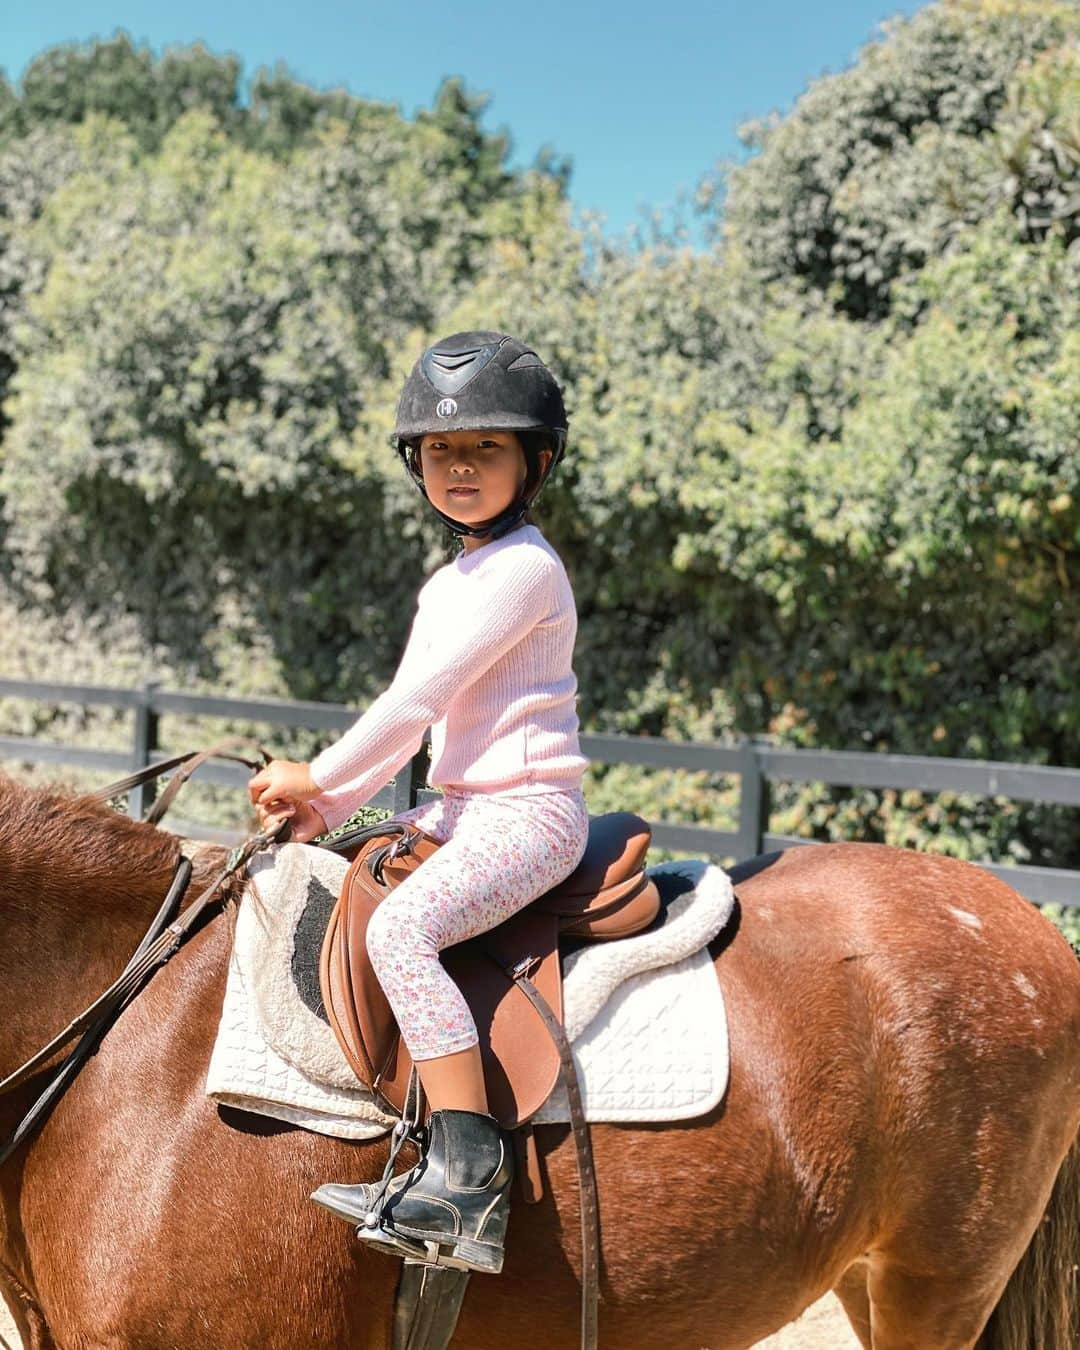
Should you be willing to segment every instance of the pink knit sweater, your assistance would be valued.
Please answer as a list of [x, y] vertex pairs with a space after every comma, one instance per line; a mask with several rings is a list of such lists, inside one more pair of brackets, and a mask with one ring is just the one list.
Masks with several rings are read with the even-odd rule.
[[441, 567], [421, 589], [412, 630], [393, 682], [342, 737], [315, 757], [309, 768], [322, 793], [311, 802], [332, 829], [373, 796], [418, 751], [426, 727], [431, 727], [432, 750], [431, 785], [489, 793], [524, 795], [579, 788], [586, 763], [579, 750], [572, 654], [576, 631], [576, 611], [571, 586], [559, 556], [534, 526], [526, 525]]

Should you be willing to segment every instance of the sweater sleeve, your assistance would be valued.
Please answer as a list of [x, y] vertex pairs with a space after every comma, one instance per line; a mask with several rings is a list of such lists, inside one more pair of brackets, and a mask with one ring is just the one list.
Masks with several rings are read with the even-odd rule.
[[415, 745], [407, 745], [400, 755], [382, 761], [371, 768], [368, 772], [358, 775], [334, 789], [324, 791], [309, 803], [320, 813], [328, 830], [334, 830], [345, 821], [361, 806], [365, 804], [404, 767], [419, 749], [423, 739], [422, 734], [416, 738]]
[[[310, 764], [311, 776], [322, 791], [368, 781], [389, 761], [401, 765], [418, 746], [426, 728], [444, 716], [453, 698], [474, 682], [552, 610], [553, 575], [550, 560], [540, 549], [505, 549], [471, 575], [468, 587], [460, 587], [461, 609], [446, 613], [447, 596], [424, 624], [418, 619], [393, 682], [339, 740], [322, 751]], [[416, 647], [422, 647], [423, 659], [417, 659]]]

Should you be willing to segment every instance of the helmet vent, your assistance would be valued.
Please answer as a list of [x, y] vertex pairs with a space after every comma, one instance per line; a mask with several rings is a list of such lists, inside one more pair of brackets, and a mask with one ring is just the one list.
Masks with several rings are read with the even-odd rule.
[[443, 394], [455, 394], [463, 388], [485, 368], [499, 350], [500, 344], [487, 344], [458, 351], [441, 351], [433, 348], [424, 353], [421, 363], [424, 374], [435, 389]]
[[529, 351], [524, 353], [515, 359], [507, 368], [510, 371], [532, 368], [542, 367], [544, 363], [540, 359], [534, 352]]

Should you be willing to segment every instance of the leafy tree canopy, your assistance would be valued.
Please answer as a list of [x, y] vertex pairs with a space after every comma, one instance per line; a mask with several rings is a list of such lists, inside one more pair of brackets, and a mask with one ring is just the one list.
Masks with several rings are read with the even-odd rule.
[[[577, 666], [588, 725], [679, 736], [763, 735], [784, 743], [1077, 763], [1080, 701], [1074, 674], [1080, 635], [1080, 352], [1077, 306], [1080, 16], [1056, 0], [945, 0], [889, 27], [850, 70], [813, 82], [788, 116], [747, 130], [754, 157], [727, 173], [725, 213], [714, 212], [715, 248], [695, 253], [662, 236], [633, 249], [573, 223], [557, 157], [528, 172], [508, 168], [508, 139], [482, 130], [483, 101], [452, 79], [414, 122], [386, 107], [261, 71], [243, 102], [234, 62], [195, 48], [154, 57], [123, 39], [43, 54], [18, 89], [0, 88], [0, 374], [7, 387], [0, 469], [4, 536], [1, 605], [71, 634], [59, 659], [74, 679], [116, 634], [165, 681], [312, 698], [366, 699], [393, 670], [418, 582], [446, 547], [386, 443], [401, 380], [426, 340], [461, 327], [504, 327], [531, 340], [564, 381], [571, 418], [570, 450], [538, 513], [573, 572], [581, 617]], [[968, 855], [1076, 861], [1080, 827], [1067, 809], [793, 785], [777, 793], [775, 828], [834, 838], [853, 832]], [[616, 803], [723, 823], [732, 801], [725, 783], [597, 768], [593, 809]], [[31, 674], [35, 660], [19, 646], [16, 673]]]

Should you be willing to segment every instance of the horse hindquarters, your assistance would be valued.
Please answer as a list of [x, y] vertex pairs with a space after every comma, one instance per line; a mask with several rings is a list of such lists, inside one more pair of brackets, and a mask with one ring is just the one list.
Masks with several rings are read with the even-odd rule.
[[[1060, 1168], [1055, 1203], [1073, 1216], [1056, 1225], [1058, 1321], [1078, 1317], [1068, 1266], [1076, 1259], [1078, 1186], [1075, 1152], [1062, 1164], [1080, 1122], [1080, 966], [1053, 927], [1009, 887], [973, 865], [876, 845], [845, 844], [779, 854], [736, 885], [742, 911], [740, 934], [719, 968], [754, 965], [771, 975], [771, 994], [755, 998], [773, 1025], [772, 1121], [809, 1213], [806, 1247], [820, 1252], [818, 1270], [841, 1258], [830, 1275], [858, 1332], [876, 1350], [972, 1350], [1043, 1215]], [[1049, 1332], [1045, 1313], [1037, 1313], [1039, 1332], [1011, 1345], [1074, 1350], [1076, 1331]], [[1038, 1233], [1029, 1262], [1035, 1262], [1045, 1234]], [[733, 1026], [733, 1088], [737, 1060]]]

